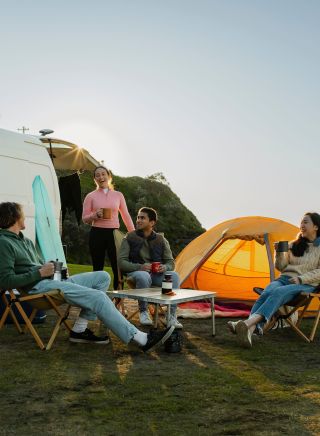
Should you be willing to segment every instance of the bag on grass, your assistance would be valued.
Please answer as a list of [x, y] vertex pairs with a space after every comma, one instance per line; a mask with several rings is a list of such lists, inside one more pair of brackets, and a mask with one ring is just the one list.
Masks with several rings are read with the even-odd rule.
[[174, 330], [174, 331], [165, 343], [164, 345], [165, 347], [165, 351], [169, 353], [177, 353], [181, 351], [182, 349], [183, 341], [183, 337], [181, 332], [177, 330]]

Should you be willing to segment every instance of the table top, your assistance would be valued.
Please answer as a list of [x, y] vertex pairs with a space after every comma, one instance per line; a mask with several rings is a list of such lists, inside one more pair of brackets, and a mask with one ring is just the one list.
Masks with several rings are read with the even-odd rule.
[[148, 301], [149, 303], [172, 304], [180, 303], [184, 302], [197, 300], [207, 298], [214, 298], [216, 292], [194, 290], [192, 289], [174, 289], [173, 292], [177, 295], [170, 296], [161, 293], [161, 288], [157, 288], [153, 288], [133, 289], [122, 290], [116, 291], [107, 291], [108, 297], [125, 298], [129, 298], [142, 301]]

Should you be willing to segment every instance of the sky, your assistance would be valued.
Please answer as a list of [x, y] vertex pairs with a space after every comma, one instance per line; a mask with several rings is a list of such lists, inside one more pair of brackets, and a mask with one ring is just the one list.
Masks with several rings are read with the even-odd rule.
[[67, 140], [87, 149], [97, 160], [102, 160], [116, 175], [145, 177], [158, 172], [163, 172], [174, 192], [207, 229], [222, 221], [241, 216], [256, 215], [280, 218], [297, 225], [305, 211], [320, 211], [318, 189], [320, 130], [319, 124], [320, 106], [320, 25], [320, 2], [316, 0], [111, 0], [0, 0], [0, 128], [12, 130], [26, 126], [31, 134], [37, 134], [40, 129], [51, 128], [55, 137]]

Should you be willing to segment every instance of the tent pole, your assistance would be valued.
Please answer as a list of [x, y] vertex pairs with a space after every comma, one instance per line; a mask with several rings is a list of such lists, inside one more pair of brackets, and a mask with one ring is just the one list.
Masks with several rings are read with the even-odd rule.
[[269, 239], [268, 234], [264, 234], [264, 240], [265, 242], [268, 259], [269, 264], [270, 276], [270, 281], [273, 281], [275, 278], [275, 269], [271, 252], [270, 242]]

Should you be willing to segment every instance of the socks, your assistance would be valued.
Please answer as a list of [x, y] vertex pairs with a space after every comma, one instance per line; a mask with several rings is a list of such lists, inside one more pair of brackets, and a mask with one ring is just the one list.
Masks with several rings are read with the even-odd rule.
[[137, 333], [134, 334], [133, 339], [133, 340], [141, 346], [142, 346], [146, 345], [147, 341], [147, 333], [141, 332], [143, 331], [138, 330]]
[[75, 322], [74, 327], [73, 325], [72, 331], [76, 333], [81, 333], [85, 331], [87, 327], [88, 323], [88, 320], [80, 317], [78, 317], [78, 318]]

